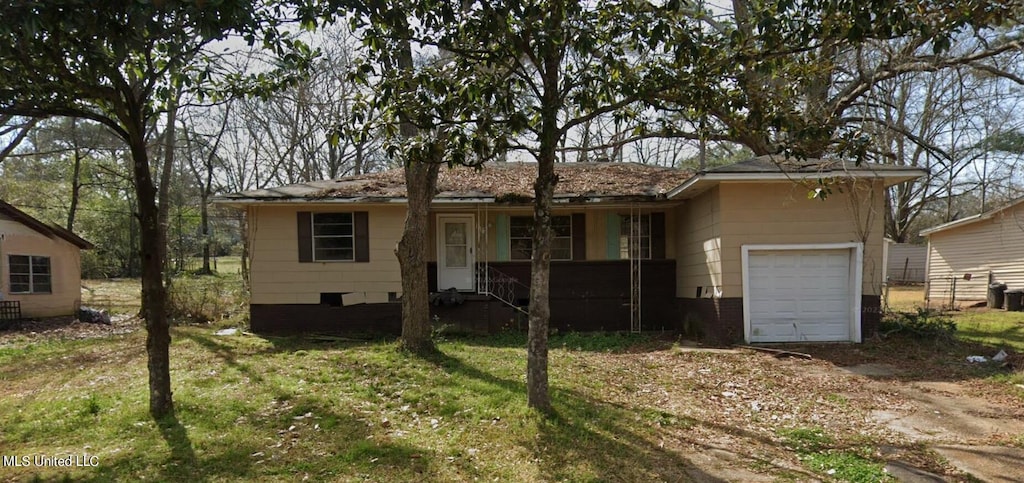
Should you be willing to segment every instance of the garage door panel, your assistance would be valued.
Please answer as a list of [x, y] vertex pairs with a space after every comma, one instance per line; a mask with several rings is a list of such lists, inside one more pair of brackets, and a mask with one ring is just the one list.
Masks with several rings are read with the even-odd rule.
[[748, 256], [748, 271], [747, 275], [751, 333], [750, 338], [752, 342], [823, 341], [846, 341], [851, 339], [850, 323], [851, 313], [850, 249], [830, 250], [751, 251]]

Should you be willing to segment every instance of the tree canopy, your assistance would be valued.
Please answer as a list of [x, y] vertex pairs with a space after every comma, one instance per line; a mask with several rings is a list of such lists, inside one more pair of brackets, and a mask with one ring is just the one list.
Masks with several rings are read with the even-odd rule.
[[[140, 225], [142, 256], [142, 303], [146, 322], [150, 380], [150, 412], [155, 418], [173, 414], [168, 353], [170, 338], [165, 306], [166, 298], [163, 275], [166, 252], [166, 201], [174, 139], [175, 113], [182, 100], [201, 99], [220, 93], [266, 92], [290, 78], [308, 61], [310, 50], [282, 32], [285, 9], [251, 1], [208, 2], [197, 0], [150, 2], [96, 2], [69, 0], [45, 2], [14, 1], [0, 10], [0, 114], [39, 118], [58, 116], [88, 119], [106, 126], [127, 144], [133, 161], [131, 169]], [[211, 46], [233, 34], [249, 45], [259, 43], [277, 55], [278, 66], [258, 73], [239, 73], [226, 70]], [[156, 131], [163, 133], [165, 157], [159, 175], [152, 170], [151, 152]], [[160, 190], [153, 179], [160, 176]]]

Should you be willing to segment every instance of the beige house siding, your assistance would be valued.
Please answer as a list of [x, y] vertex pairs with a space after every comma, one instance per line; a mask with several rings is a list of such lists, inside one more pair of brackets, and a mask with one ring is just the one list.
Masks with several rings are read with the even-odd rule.
[[863, 295], [880, 295], [883, 278], [884, 188], [880, 180], [872, 183], [858, 182], [856, 191], [848, 184], [836, 188], [826, 200], [808, 199], [809, 187], [789, 182], [771, 183], [724, 183], [720, 184], [720, 220], [722, 285], [723, 297], [742, 297], [742, 279], [741, 246], [757, 244], [817, 244], [864, 242], [863, 273]]
[[683, 205], [676, 209], [676, 216], [670, 217], [676, 221], [674, 230], [675, 244], [675, 253], [679, 254], [676, 266], [677, 276], [676, 297], [694, 298], [700, 286], [701, 297], [716, 297], [716, 290], [720, 291], [722, 284], [721, 241], [721, 217], [719, 191], [716, 187], [688, 201]]
[[[1007, 284], [1009, 289], [1024, 289], [1024, 206], [1019, 205], [996, 214], [992, 218], [934, 233], [929, 235], [927, 276], [928, 280], [926, 298], [937, 303], [947, 303], [952, 297], [952, 280], [956, 279], [956, 300], [985, 300], [990, 273], [993, 281]], [[971, 281], [963, 280], [966, 273], [971, 273]]]
[[[51, 238], [6, 217], [0, 216], [0, 233], [3, 237], [0, 241], [0, 297], [4, 300], [13, 300], [20, 301], [22, 316], [31, 318], [73, 315], [80, 305], [81, 295], [81, 275], [80, 248], [60, 238]], [[51, 294], [10, 294], [10, 274], [8, 264], [8, 255], [46, 256], [50, 258], [51, 278]]]
[[[320, 293], [330, 292], [354, 293], [351, 300], [388, 301], [388, 292], [401, 293], [400, 269], [394, 251], [403, 230], [406, 208], [402, 205], [350, 205], [305, 203], [300, 205], [259, 205], [248, 208], [252, 279], [251, 304], [316, 304], [320, 302]], [[328, 211], [368, 211], [370, 258], [369, 263], [347, 262], [298, 262], [298, 234], [296, 217], [299, 211], [323, 212]], [[473, 205], [464, 207], [440, 206], [430, 214], [430, 226], [427, 238], [429, 261], [437, 261], [436, 221], [439, 214], [473, 214], [476, 227], [475, 261], [497, 261], [499, 239], [497, 225], [501, 216], [532, 216], [531, 208], [486, 207]], [[556, 215], [585, 213], [586, 260], [608, 260], [607, 233], [607, 220], [610, 214], [628, 215], [629, 206], [618, 208], [575, 207], [555, 210]], [[671, 205], [645, 208], [645, 212], [664, 211], [666, 215], [666, 258], [675, 258], [675, 218]]]
[[[315, 304], [320, 302], [320, 292], [344, 292], [356, 294], [352, 296], [368, 302], [387, 301], [389, 292], [401, 293], [400, 269], [393, 250], [401, 235], [406, 211], [403, 205], [374, 205], [304, 204], [300, 205], [267, 205], [250, 207], [248, 213], [252, 279], [251, 304]], [[297, 215], [299, 211], [323, 212], [368, 211], [369, 247], [369, 262], [315, 262], [299, 263], [298, 258], [298, 240]]]

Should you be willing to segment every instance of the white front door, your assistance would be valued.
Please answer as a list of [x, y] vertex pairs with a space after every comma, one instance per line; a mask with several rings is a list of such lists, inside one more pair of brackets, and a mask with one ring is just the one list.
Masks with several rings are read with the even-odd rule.
[[474, 268], [475, 264], [474, 251], [474, 215], [445, 215], [437, 216], [437, 244], [438, 250], [437, 261], [437, 290], [442, 291], [452, 288], [462, 291], [474, 291]]

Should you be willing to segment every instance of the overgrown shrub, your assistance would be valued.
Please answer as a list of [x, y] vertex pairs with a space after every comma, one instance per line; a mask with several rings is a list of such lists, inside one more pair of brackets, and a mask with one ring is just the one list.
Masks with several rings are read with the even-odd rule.
[[214, 276], [184, 276], [175, 278], [168, 292], [168, 314], [174, 322], [207, 323], [230, 317], [244, 310], [248, 303], [247, 293], [237, 277]]
[[891, 312], [885, 315], [880, 323], [879, 332], [884, 336], [898, 333], [916, 338], [923, 339], [952, 340], [957, 329], [956, 323], [950, 318], [926, 309], [918, 308], [916, 312]]

